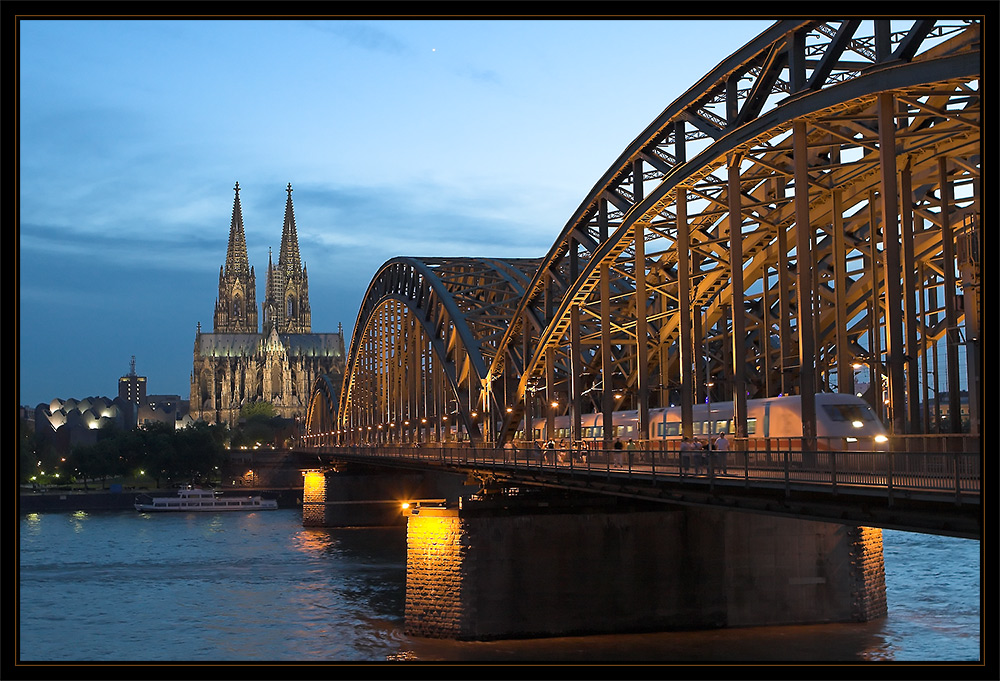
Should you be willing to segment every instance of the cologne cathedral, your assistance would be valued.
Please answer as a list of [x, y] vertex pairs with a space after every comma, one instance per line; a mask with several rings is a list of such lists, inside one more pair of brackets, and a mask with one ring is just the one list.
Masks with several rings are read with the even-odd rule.
[[279, 416], [295, 419], [305, 417], [314, 381], [327, 374], [339, 385], [344, 369], [344, 341], [342, 328], [336, 333], [312, 333], [306, 266], [301, 263], [291, 194], [293, 189], [288, 185], [283, 229], [277, 265], [269, 258], [259, 327], [254, 268], [249, 264], [239, 192], [237, 183], [225, 263], [220, 269], [213, 332], [203, 332], [199, 321], [194, 347], [191, 381], [190, 414], [193, 419], [214, 423], [225, 422], [236, 425], [242, 406], [261, 401], [270, 402]]

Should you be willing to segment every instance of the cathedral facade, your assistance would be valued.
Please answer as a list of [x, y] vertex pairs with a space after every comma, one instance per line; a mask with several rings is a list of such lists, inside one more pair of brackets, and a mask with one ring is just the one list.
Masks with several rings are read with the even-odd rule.
[[281, 417], [296, 419], [305, 418], [314, 381], [328, 374], [339, 384], [344, 371], [345, 349], [342, 328], [335, 333], [312, 333], [307, 268], [301, 263], [291, 194], [293, 189], [288, 185], [283, 229], [277, 265], [269, 255], [263, 299], [258, 317], [254, 268], [249, 264], [239, 192], [237, 182], [225, 264], [220, 269], [212, 332], [203, 332], [199, 321], [195, 339], [191, 380], [190, 417], [207, 422], [237, 424], [241, 408], [255, 402], [270, 402]]

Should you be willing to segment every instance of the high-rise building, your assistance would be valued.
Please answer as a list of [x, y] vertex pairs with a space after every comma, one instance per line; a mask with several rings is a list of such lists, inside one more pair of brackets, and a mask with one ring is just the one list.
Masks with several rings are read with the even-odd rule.
[[335, 333], [312, 333], [307, 271], [301, 261], [290, 184], [287, 188], [285, 214], [277, 265], [269, 256], [260, 329], [256, 307], [255, 272], [249, 262], [240, 197], [237, 182], [225, 264], [220, 268], [218, 296], [215, 307], [213, 332], [203, 332], [199, 321], [196, 334], [191, 382], [190, 416], [211, 423], [227, 422], [235, 425], [242, 406], [261, 401], [272, 403], [278, 415], [288, 418], [305, 417], [314, 383], [320, 376], [329, 375], [339, 384], [344, 371], [345, 353], [342, 327]]
[[137, 375], [136, 370], [135, 356], [133, 354], [130, 364], [130, 373], [119, 378], [118, 397], [135, 405], [135, 412], [138, 413], [138, 407], [146, 402], [147, 387], [146, 382], [146, 377]]

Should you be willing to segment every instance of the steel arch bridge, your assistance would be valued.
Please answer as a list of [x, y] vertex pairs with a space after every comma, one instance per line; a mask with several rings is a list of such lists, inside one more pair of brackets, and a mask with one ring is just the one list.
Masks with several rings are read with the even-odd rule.
[[[384, 264], [370, 284], [355, 326], [340, 397], [326, 384], [317, 385], [308, 419], [308, 433], [328, 443], [439, 441], [454, 437], [495, 445], [512, 438], [523, 418], [571, 414], [572, 439], [579, 439], [581, 413], [604, 412], [607, 438], [613, 410], [637, 410], [641, 432], [653, 407], [679, 403], [689, 424], [691, 404], [707, 400], [735, 402], [737, 436], [746, 436], [746, 399], [799, 392], [809, 437], [814, 392], [855, 392], [866, 377], [870, 401], [897, 434], [959, 429], [960, 385], [968, 386], [970, 429], [978, 433], [981, 206], [981, 21], [974, 19], [779, 21], [721, 62], [642, 131], [591, 189], [542, 259], [396, 258]], [[951, 420], [944, 428], [928, 406], [945, 394]]]

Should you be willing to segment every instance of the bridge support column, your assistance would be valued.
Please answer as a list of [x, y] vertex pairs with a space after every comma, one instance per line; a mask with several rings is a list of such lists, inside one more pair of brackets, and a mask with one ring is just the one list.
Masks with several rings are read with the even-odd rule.
[[405, 626], [408, 635], [468, 640], [837, 622], [866, 621], [886, 615], [881, 530], [725, 511], [680, 509], [648, 512], [490, 512], [424, 508], [407, 518], [407, 574]]
[[395, 470], [381, 470], [362, 467], [342, 466], [337, 469], [307, 470], [303, 472], [303, 525], [307, 527], [347, 527], [400, 525], [403, 521], [401, 502], [417, 499], [457, 499], [463, 491], [464, 477], [460, 475], [425, 472], [402, 473]]

